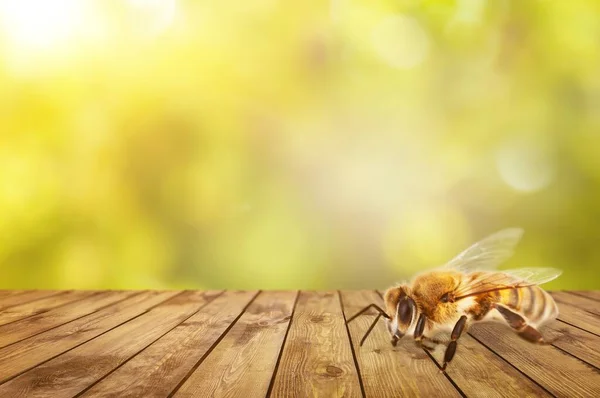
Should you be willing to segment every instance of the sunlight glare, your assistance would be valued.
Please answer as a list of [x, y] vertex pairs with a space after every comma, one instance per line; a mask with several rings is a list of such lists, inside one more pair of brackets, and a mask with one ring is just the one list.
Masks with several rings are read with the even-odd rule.
[[55, 0], [51, 1], [43, 0], [0, 0], [0, 17], [3, 33], [12, 45], [20, 50], [45, 50], [68, 41], [73, 37], [79, 27], [83, 25], [83, 17], [86, 0]]
[[144, 25], [148, 33], [155, 34], [160, 33], [165, 30], [174, 22], [177, 12], [177, 0], [129, 0], [129, 2], [136, 11], [141, 14]]

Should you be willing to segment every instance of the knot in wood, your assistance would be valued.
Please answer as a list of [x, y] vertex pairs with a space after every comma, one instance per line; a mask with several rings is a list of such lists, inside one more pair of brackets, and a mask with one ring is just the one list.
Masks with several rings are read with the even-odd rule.
[[334, 377], [338, 377], [343, 374], [343, 370], [338, 367], [330, 365], [326, 367], [326, 371], [328, 375]]

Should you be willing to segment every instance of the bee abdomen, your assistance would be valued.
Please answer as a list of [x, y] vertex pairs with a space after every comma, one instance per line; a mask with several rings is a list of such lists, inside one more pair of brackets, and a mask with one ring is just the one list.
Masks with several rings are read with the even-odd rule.
[[552, 297], [546, 292], [538, 286], [530, 286], [522, 288], [510, 289], [501, 292], [499, 301], [503, 304], [525, 316], [530, 322], [537, 325], [544, 322], [549, 319], [555, 318], [558, 314], [558, 309]]

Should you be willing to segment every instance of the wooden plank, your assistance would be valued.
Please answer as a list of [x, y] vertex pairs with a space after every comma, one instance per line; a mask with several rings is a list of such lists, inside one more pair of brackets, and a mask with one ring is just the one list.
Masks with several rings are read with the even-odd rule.
[[[466, 333], [459, 340], [455, 357], [447, 367], [447, 374], [466, 396], [504, 397], [543, 396], [551, 396], [545, 390], [518, 371], [507, 362], [499, 357], [472, 337]], [[431, 353], [438, 363], [442, 365], [446, 346], [440, 345]]]
[[[429, 357], [423, 349], [416, 346], [413, 339], [407, 337], [399, 341], [396, 347], [392, 346], [390, 342], [391, 338], [384, 321], [380, 320], [371, 333], [361, 348], [358, 344], [376, 316], [374, 311], [360, 316], [348, 324], [348, 327], [356, 355], [366, 395], [381, 397], [416, 396], [456, 397], [460, 394]], [[371, 303], [383, 305], [380, 295], [373, 291], [342, 291], [341, 295], [346, 318], [349, 318]]]
[[0, 313], [0, 326], [9, 323], [48, 311], [52, 309], [77, 300], [97, 294], [97, 292], [89, 291], [66, 291], [59, 294], [24, 304], [14, 306], [1, 312]]
[[195, 313], [204, 305], [215, 297], [214, 293], [192, 291], [183, 293], [155, 307], [149, 311], [112, 330], [28, 371], [5, 383], [0, 390], [0, 397], [21, 397], [34, 396], [71, 397], [82, 392], [89, 386], [115, 369]]
[[548, 391], [555, 396], [572, 397], [583, 397], [600, 396], [600, 374], [597, 370], [566, 353], [550, 345], [544, 346], [529, 343], [522, 339], [506, 326], [501, 324], [475, 324], [469, 333]]
[[570, 324], [594, 334], [600, 337], [600, 317], [591, 313], [587, 310], [557, 301], [557, 304], [559, 308], [559, 314], [558, 319], [566, 323]]
[[600, 337], [562, 322], [554, 322], [542, 328], [542, 332], [550, 341], [554, 338], [553, 345], [562, 349], [574, 356], [600, 369]]
[[[266, 396], [276, 365], [277, 359], [287, 331], [297, 293], [293, 292], [270, 292], [262, 292], [223, 339], [187, 380], [176, 393], [175, 397], [215, 396], [262, 397]], [[161, 396], [166, 396], [167, 391], [163, 390]], [[144, 396], [160, 396], [156, 394], [150, 395], [143, 393]]]
[[112, 301], [112, 305], [78, 319], [6, 347], [0, 350], [0, 384], [35, 366], [100, 335], [113, 328], [143, 313], [149, 309], [175, 296], [179, 292], [143, 292], [133, 295], [129, 292], [107, 292], [107, 296], [95, 296], [105, 306]]
[[245, 292], [241, 291], [236, 292], [232, 291], [225, 293], [213, 301], [196, 314], [188, 319], [127, 363], [91, 388], [84, 396], [95, 397], [118, 397], [129, 394], [146, 397], [164, 397], [169, 396], [210, 350], [214, 344], [240, 315], [256, 295], [256, 291]]
[[558, 303], [568, 304], [585, 310], [591, 313], [600, 317], [600, 304], [596, 301], [591, 299], [576, 295], [565, 292], [551, 292], [552, 295], [557, 302]]
[[600, 301], [600, 291], [570, 291], [568, 292], [574, 294], [578, 295], [592, 299], [598, 301]]
[[20, 294], [10, 294], [1, 298], [0, 299], [0, 311], [3, 311], [7, 309], [16, 305], [28, 303], [33, 301], [42, 299], [49, 296], [56, 295], [60, 293], [59, 291], [37, 290], [33, 290], [31, 291], [27, 291]]
[[0, 290], [0, 298], [6, 297], [8, 296], [20, 294], [26, 292], [22, 290]]
[[361, 397], [361, 388], [351, 349], [337, 292], [311, 292], [305, 291], [300, 293], [295, 312], [284, 347], [278, 370], [276, 374], [271, 394], [278, 397], [298, 396], [303, 397], [313, 396], [336, 397]]
[[125, 298], [133, 294], [133, 292], [105, 292], [79, 301], [36, 315], [11, 323], [0, 326], [0, 348], [61, 325], [91, 313]]

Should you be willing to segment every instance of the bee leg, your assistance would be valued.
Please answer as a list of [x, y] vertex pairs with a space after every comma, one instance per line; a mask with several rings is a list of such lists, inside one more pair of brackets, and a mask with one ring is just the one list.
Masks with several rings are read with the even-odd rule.
[[449, 342], [440, 340], [433, 338], [426, 338], [429, 340], [434, 344], [437, 345], [448, 345]]
[[[432, 351], [435, 350], [436, 346], [438, 343], [433, 339], [423, 336], [423, 340], [419, 341], [417, 341], [417, 345], [424, 349], [428, 351]], [[427, 344], [427, 342], [429, 342], [432, 344]]]
[[346, 320], [346, 324], [357, 318], [358, 316], [367, 311], [371, 308], [375, 308], [378, 312], [378, 314], [360, 342], [360, 346], [362, 346], [364, 342], [374, 327], [381, 316], [389, 320], [390, 318], [385, 312], [382, 308], [375, 304], [370, 304], [364, 308], [356, 314]]
[[426, 344], [422, 343], [421, 344], [420, 346], [425, 350], [430, 352], [435, 350], [435, 346], [430, 346]]
[[522, 338], [530, 342], [540, 344], [550, 344], [550, 342], [545, 341], [541, 333], [535, 328], [530, 325], [525, 325], [522, 329], [517, 331], [518, 335]]
[[530, 342], [540, 344], [551, 344], [554, 340], [550, 341], [546, 341], [537, 329], [527, 323], [526, 319], [519, 314], [504, 306], [500, 305], [496, 305], [496, 308], [504, 318], [512, 329], [515, 330], [520, 337]]
[[[423, 339], [420, 345], [421, 347], [426, 349], [433, 350], [439, 345], [448, 345], [448, 342], [446, 341], [439, 340], [435, 338], [431, 337], [423, 336]], [[424, 343], [429, 342], [429, 345]]]
[[444, 357], [444, 362], [442, 367], [442, 371], [446, 371], [445, 370], [448, 364], [453, 358], [455, 354], [457, 346], [457, 339], [461, 336], [466, 324], [467, 318], [464, 314], [457, 322], [454, 327], [451, 334], [451, 340], [446, 349]]

